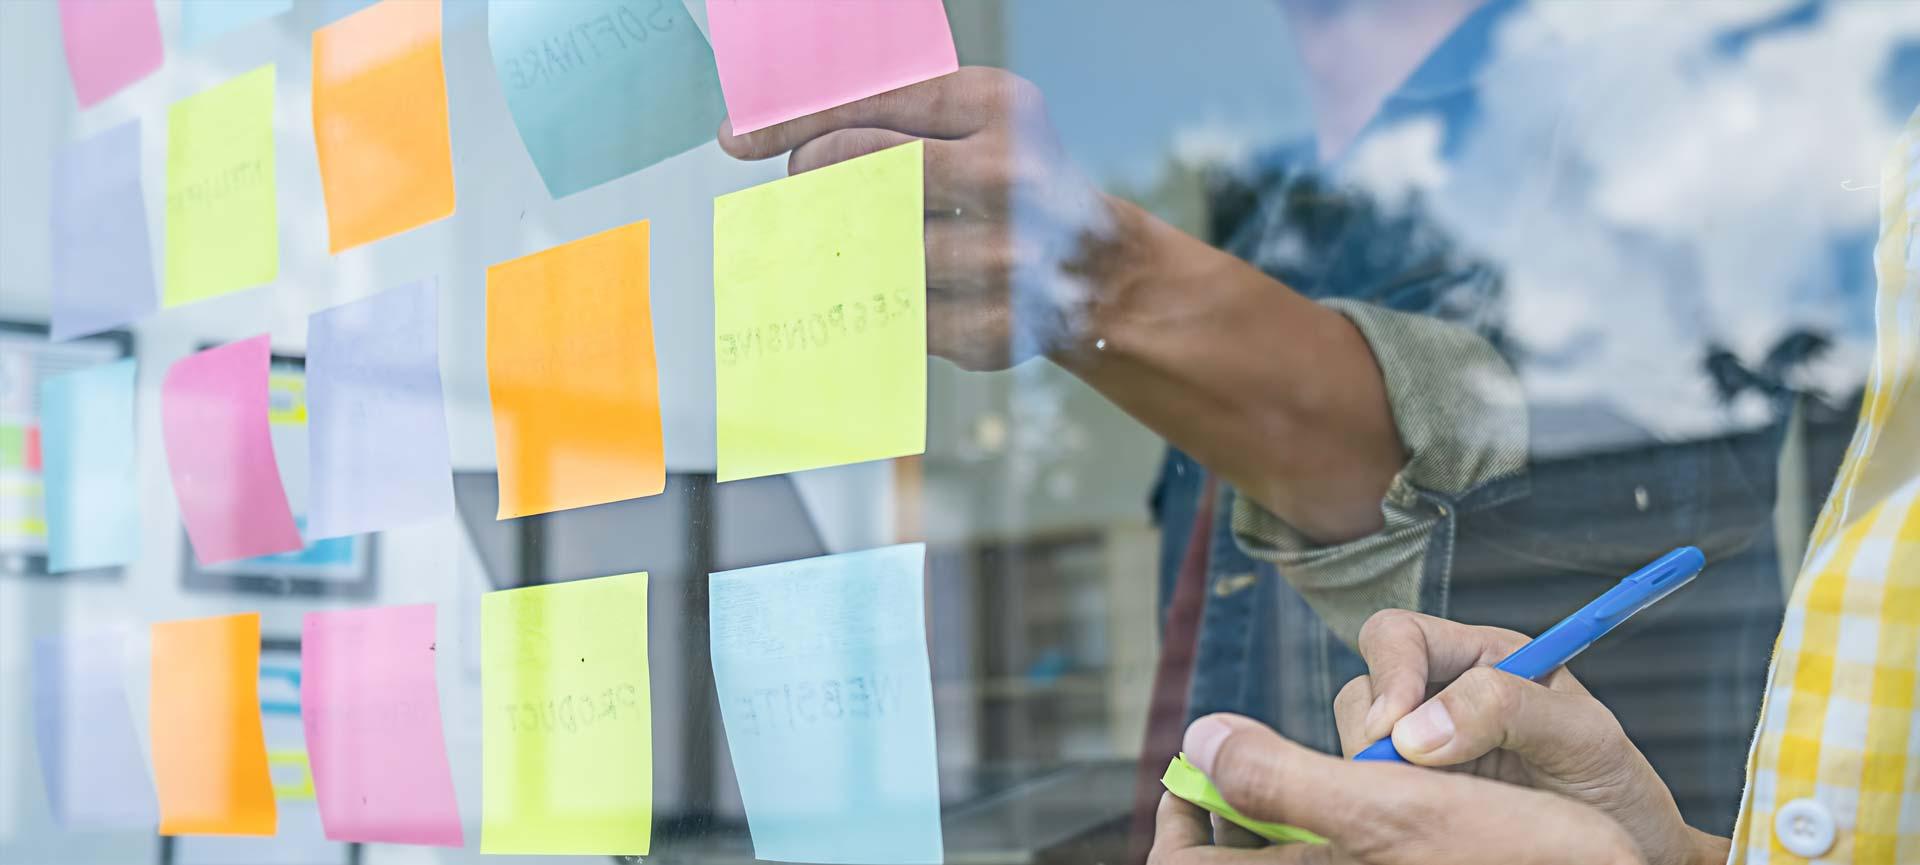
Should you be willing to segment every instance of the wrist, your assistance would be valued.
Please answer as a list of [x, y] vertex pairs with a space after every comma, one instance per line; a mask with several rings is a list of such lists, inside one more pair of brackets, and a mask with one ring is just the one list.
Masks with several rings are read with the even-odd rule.
[[1047, 354], [1064, 368], [1084, 374], [1118, 363], [1143, 343], [1139, 336], [1151, 329], [1157, 303], [1166, 301], [1166, 286], [1181, 284], [1175, 270], [1204, 268], [1208, 259], [1225, 254], [1169, 225], [1136, 204], [1111, 196], [1104, 196], [1111, 223], [1107, 231], [1085, 240], [1085, 247], [1071, 269], [1084, 278], [1089, 289], [1071, 327]]

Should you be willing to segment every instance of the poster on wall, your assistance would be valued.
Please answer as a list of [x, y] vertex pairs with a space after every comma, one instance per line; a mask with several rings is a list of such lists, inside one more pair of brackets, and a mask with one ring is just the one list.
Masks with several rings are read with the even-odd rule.
[[[373, 596], [376, 576], [375, 534], [309, 541], [301, 550], [203, 566], [194, 558], [190, 543], [182, 543], [182, 582], [188, 589], [268, 594], [365, 598]], [[303, 358], [274, 354], [268, 378], [270, 431], [276, 463], [296, 524], [304, 533], [309, 490], [308, 409]]]
[[[0, 321], [0, 575], [43, 576], [49, 574], [42, 435], [38, 401], [41, 383], [50, 378], [130, 356], [133, 340], [127, 332], [112, 332], [60, 343], [50, 343], [43, 325]], [[61, 577], [118, 577], [122, 568], [104, 568], [69, 572]]]

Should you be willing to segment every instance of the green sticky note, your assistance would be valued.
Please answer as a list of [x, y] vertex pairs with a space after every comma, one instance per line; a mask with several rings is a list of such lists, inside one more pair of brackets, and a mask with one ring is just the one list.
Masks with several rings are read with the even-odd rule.
[[647, 573], [636, 573], [489, 593], [481, 599], [483, 809], [481, 851], [487, 854], [643, 855], [649, 853], [652, 811], [651, 719], [647, 646]]
[[926, 373], [925, 255], [923, 242], [922, 143], [915, 142], [716, 198], [714, 246], [717, 470], [724, 481], [923, 453], [925, 449]]
[[164, 301], [170, 307], [199, 301], [274, 281], [278, 267], [274, 126], [275, 66], [267, 64], [171, 105], [168, 118], [167, 187]]
[[1271, 841], [1278, 843], [1327, 844], [1326, 839], [1307, 830], [1287, 825], [1256, 820], [1243, 815], [1227, 803], [1205, 774], [1190, 763], [1183, 753], [1172, 760], [1162, 780], [1165, 787], [1176, 796], [1202, 808]]

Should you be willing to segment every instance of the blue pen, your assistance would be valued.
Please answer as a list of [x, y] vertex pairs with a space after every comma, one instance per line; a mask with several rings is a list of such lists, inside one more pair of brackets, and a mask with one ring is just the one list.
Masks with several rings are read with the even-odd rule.
[[[1647, 608], [1693, 580], [1705, 565], [1704, 555], [1697, 548], [1689, 546], [1674, 550], [1629, 576], [1595, 600], [1549, 629], [1498, 663], [1495, 668], [1530, 680], [1540, 680], [1565, 664], [1635, 614]], [[1395, 748], [1390, 736], [1374, 743], [1354, 756], [1355, 761], [1405, 761]]]

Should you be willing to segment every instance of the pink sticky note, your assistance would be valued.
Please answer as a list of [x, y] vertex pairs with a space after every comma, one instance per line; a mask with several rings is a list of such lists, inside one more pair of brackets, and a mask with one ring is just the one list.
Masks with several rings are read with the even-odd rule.
[[162, 387], [163, 438], [176, 498], [196, 555], [202, 565], [301, 549], [302, 540], [292, 516], [275, 460], [268, 419], [268, 373], [272, 350], [265, 334], [184, 357], [169, 369]]
[[709, 27], [725, 102], [736, 135], [957, 71], [957, 57], [942, 0], [707, 0]]
[[81, 107], [90, 107], [159, 68], [162, 62], [162, 45], [154, 0], [60, 0], [59, 9], [67, 61], [76, 96]]
[[463, 847], [463, 832], [445, 746], [437, 691], [435, 610], [432, 604], [309, 613], [303, 618], [301, 704], [309, 761], [326, 836], [335, 840]]

